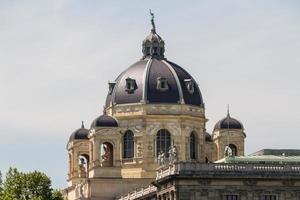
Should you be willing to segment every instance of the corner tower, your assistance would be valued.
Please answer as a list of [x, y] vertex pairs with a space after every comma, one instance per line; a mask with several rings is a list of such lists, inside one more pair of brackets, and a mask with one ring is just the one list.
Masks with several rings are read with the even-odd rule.
[[226, 153], [226, 148], [230, 148], [232, 156], [244, 156], [245, 150], [245, 141], [246, 135], [244, 131], [244, 127], [242, 123], [236, 119], [231, 117], [228, 108], [227, 112], [227, 116], [219, 121], [217, 123], [214, 128], [212, 136], [213, 142], [215, 143], [216, 147], [216, 160], [218, 160], [224, 158]]

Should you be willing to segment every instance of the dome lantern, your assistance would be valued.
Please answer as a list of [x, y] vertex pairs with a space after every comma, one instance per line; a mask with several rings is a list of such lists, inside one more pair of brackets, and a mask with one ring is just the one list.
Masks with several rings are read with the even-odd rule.
[[142, 45], [143, 59], [151, 57], [150, 58], [164, 59], [164, 53], [165, 51], [164, 42], [160, 36], [156, 33], [156, 29], [154, 19], [154, 13], [151, 12], [151, 9], [150, 11], [152, 28], [150, 33], [143, 41]]

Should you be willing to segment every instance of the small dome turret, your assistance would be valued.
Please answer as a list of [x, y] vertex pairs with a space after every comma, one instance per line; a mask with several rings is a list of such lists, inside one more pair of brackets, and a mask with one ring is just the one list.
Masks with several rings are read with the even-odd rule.
[[91, 127], [118, 127], [118, 123], [116, 119], [110, 116], [106, 115], [102, 115], [98, 117], [92, 122]]
[[227, 112], [227, 116], [219, 121], [217, 123], [214, 127], [214, 130], [231, 129], [239, 129], [243, 130], [244, 128], [242, 123], [236, 119], [231, 117], [229, 111]]
[[88, 129], [85, 129], [83, 120], [82, 123], [81, 128], [78, 129], [74, 131], [71, 135], [69, 139], [69, 141], [78, 140], [86, 140], [88, 139], [88, 135], [89, 131]]

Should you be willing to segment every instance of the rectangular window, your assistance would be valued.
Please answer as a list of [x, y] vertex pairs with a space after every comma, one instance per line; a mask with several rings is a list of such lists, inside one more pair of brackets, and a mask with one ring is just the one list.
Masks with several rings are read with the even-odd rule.
[[277, 196], [275, 195], [263, 195], [261, 198], [261, 200], [277, 200]]
[[238, 195], [224, 195], [223, 200], [238, 200]]
[[167, 80], [165, 77], [158, 77], [157, 80], [157, 90], [162, 91], [162, 92], [165, 91], [169, 90], [169, 88]]

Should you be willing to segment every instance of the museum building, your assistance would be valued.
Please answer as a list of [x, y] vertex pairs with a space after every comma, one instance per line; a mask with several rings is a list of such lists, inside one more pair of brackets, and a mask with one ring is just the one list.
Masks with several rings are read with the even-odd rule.
[[142, 41], [142, 58], [120, 74], [115, 81], [108, 84], [108, 92], [104, 112], [94, 120], [89, 128], [85, 128], [83, 122], [81, 127], [72, 133], [67, 144], [68, 158], [68, 186], [63, 192], [66, 200], [110, 200], [117, 199], [121, 200], [144, 199], [173, 200], [177, 199], [186, 200], [300, 200], [300, 150], [263, 150], [248, 156], [244, 155], [246, 133], [241, 122], [230, 115], [229, 110], [224, 118], [217, 122], [211, 134], [206, 131], [206, 124], [205, 107], [199, 86], [190, 74], [177, 64], [165, 58], [165, 42], [157, 33], [153, 18], [151, 33]]

